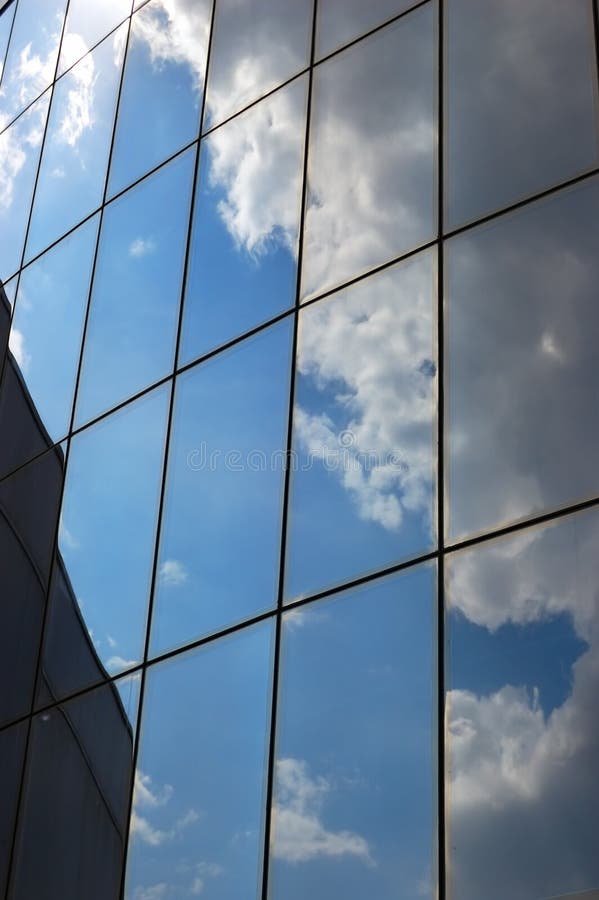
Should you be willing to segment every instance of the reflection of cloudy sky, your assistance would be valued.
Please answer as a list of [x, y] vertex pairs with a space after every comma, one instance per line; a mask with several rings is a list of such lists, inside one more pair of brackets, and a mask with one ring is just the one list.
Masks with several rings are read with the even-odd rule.
[[599, 687], [599, 603], [597, 591], [597, 548], [599, 521], [596, 512], [589, 512], [454, 556], [448, 564], [451, 644], [449, 716], [451, 772], [449, 780], [451, 869], [455, 895], [466, 900], [505, 900], [535, 900], [599, 886], [599, 867], [596, 854], [599, 741], [596, 710]]
[[591, 3], [586, 0], [492, 0], [481, 4], [480, 0], [450, 0], [446, 3], [447, 37], [447, 199], [450, 225], [456, 225], [571, 177], [598, 163], [598, 146], [594, 111], [596, 75]]
[[450, 535], [457, 536], [591, 496], [599, 491], [595, 450], [598, 438], [596, 343], [598, 307], [596, 302], [599, 183], [593, 181], [450, 241], [446, 249], [449, 384], [448, 389]]
[[432, 294], [434, 283], [434, 257], [427, 252], [301, 311], [293, 446], [299, 455], [300, 467], [292, 476], [289, 594], [321, 589], [326, 585], [393, 562], [410, 553], [426, 550], [430, 542], [432, 489], [434, 359]]
[[371, 0], [367, 4], [361, 0], [319, 0], [318, 5], [317, 38], [317, 59], [333, 51], [338, 47], [416, 4], [414, 0]]

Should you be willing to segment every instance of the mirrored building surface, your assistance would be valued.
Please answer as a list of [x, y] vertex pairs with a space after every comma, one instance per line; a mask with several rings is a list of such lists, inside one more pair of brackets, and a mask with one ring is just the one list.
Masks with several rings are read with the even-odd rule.
[[401, 900], [595, 900], [599, 895], [599, 475], [598, 273], [599, 219], [599, 8], [590, 0], [0, 0], [0, 900]]

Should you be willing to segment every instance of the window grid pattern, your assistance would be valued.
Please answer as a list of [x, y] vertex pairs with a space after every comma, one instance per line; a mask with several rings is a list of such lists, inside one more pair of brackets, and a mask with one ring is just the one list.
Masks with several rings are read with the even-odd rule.
[[[263, 622], [273, 621], [275, 637], [272, 676], [272, 708], [269, 735], [268, 770], [264, 825], [262, 899], [267, 900], [277, 731], [282, 614], [310, 607], [334, 595], [428, 563], [435, 564], [437, 573], [437, 761], [437, 863], [438, 897], [447, 895], [445, 866], [449, 851], [446, 843], [445, 766], [446, 744], [445, 674], [446, 668], [445, 561], [460, 551], [599, 507], [599, 495], [457, 540], [446, 540], [446, 432], [445, 428], [447, 343], [444, 328], [446, 314], [444, 258], [447, 241], [568, 189], [590, 181], [599, 174], [599, 165], [457, 227], [444, 228], [444, 181], [447, 176], [444, 161], [444, 123], [446, 119], [444, 96], [444, 0], [421, 0], [320, 59], [315, 58], [318, 0], [313, 1], [310, 64], [213, 127], [201, 127], [198, 136], [113, 196], [108, 198], [109, 160], [101, 205], [31, 259], [26, 259], [27, 234], [31, 223], [31, 209], [19, 269], [5, 280], [16, 280], [15, 297], [22, 274], [50, 249], [58, 245], [83, 224], [99, 213], [99, 224], [69, 429], [54, 446], [67, 445], [65, 468], [68, 472], [70, 442], [75, 435], [82, 434], [162, 385], [171, 387], [148, 613], [143, 661], [127, 669], [127, 675], [141, 675], [138, 723], [143, 719], [146, 674], [162, 663], [204, 645], [211, 644]], [[173, 371], [79, 427], [73, 425], [103, 218], [105, 210], [185, 153], [193, 149], [195, 161], [185, 252], [185, 274], [188, 269], [198, 182], [200, 152], [204, 139], [303, 77], [307, 76], [307, 110], [302, 179], [296, 298], [294, 306], [226, 342]], [[437, 253], [436, 335], [438, 359], [436, 421], [436, 530], [439, 545], [427, 552], [286, 603], [284, 597], [287, 524], [289, 514], [294, 400], [300, 311], [323, 302], [327, 298], [428, 250]], [[176, 379], [286, 319], [292, 322], [292, 361], [279, 561], [277, 606], [158, 655], [150, 655], [150, 634], [159, 562], [158, 545], [165, 498], [170, 442], [172, 436]], [[316, 72], [331, 59], [428, 6], [435, 10], [438, 83], [436, 157], [437, 200], [435, 237], [301, 303], [300, 287], [308, 177], [313, 80]], [[41, 93], [50, 92], [50, 102], [37, 170], [37, 184], [55, 87], [78, 63], [59, 73], [60, 46], [53, 81]], [[96, 683], [36, 708], [35, 716], [99, 688]], [[26, 722], [28, 745], [35, 708], [32, 702], [31, 712], [0, 725], [0, 733]], [[179, 306], [175, 361], [181, 340], [187, 274], [183, 276]], [[0, 482], [6, 482], [41, 456], [54, 451], [51, 447], [0, 476]], [[219, 0], [214, 0], [206, 64], [205, 85], [209, 80], [213, 22]], [[36, 103], [36, 97], [0, 130], [5, 132]], [[121, 71], [111, 148], [112, 152], [125, 66]], [[134, 5], [127, 20], [127, 43], [133, 16], [152, 0]], [[592, 4], [596, 46], [599, 59], [599, 34], [597, 6]], [[12, 15], [20, 0], [15, 0], [0, 13]], [[206, 94], [204, 90], [200, 122], [206, 119]], [[134, 771], [139, 747], [139, 724], [134, 748]], [[21, 799], [27, 766], [25, 762], [19, 795]], [[126, 863], [122, 871], [121, 892], [125, 888]], [[121, 672], [107, 679], [115, 682], [123, 676]], [[133, 800], [133, 786], [129, 796], [129, 816]], [[114, 34], [123, 23], [119, 21], [109, 34]], [[86, 54], [90, 53], [108, 36], [104, 36]], [[43, 647], [40, 642], [38, 671]], [[58, 532], [53, 539], [56, 553]]]

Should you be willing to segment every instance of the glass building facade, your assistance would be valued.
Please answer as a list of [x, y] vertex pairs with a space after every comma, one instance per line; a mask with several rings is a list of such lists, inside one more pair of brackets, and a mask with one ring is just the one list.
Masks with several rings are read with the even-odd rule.
[[0, 896], [8, 900], [366, 900], [539, 900], [599, 897], [599, 248], [598, 9], [591, 0], [15, 0], [0, 9]]

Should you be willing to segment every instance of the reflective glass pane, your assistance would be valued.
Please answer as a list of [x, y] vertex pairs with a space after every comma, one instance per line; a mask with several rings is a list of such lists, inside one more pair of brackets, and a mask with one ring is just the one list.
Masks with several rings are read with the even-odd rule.
[[77, 402], [76, 422], [80, 425], [172, 372], [173, 368], [192, 180], [195, 155], [192, 148], [107, 207], [104, 214], [84, 352], [83, 367]]
[[570, 178], [598, 163], [595, 45], [594, 47], [591, 0], [486, 0], [447, 0], [446, 5], [446, 223], [452, 227]]
[[263, 820], [271, 688], [272, 622], [263, 623], [151, 668], [147, 678], [128, 858], [126, 900], [196, 896], [204, 893], [215, 900], [258, 899], [263, 849]]
[[181, 0], [151, 0], [133, 16], [110, 173], [110, 196], [116, 193], [198, 136], [200, 115], [209, 32], [211, 0], [195, 0], [194, 4]]
[[0, 14], [0, 82], [1, 80], [6, 54], [16, 6], [16, 2], [14, 2]]
[[300, 315], [294, 414], [292, 475], [287, 538], [286, 597], [294, 599], [430, 549], [432, 542], [434, 407], [436, 372], [433, 302], [435, 265], [433, 253], [425, 253], [362, 281], [348, 289], [303, 309]]
[[594, 180], [455, 238], [446, 245], [447, 358], [450, 366], [447, 393], [448, 533], [453, 539], [599, 494], [599, 475], [596, 462], [599, 445], [598, 376], [596, 361], [596, 337], [599, 326], [597, 297], [599, 222], [599, 181]]
[[99, 218], [95, 217], [49, 251], [22, 272], [9, 341], [12, 356], [7, 364], [0, 394], [0, 431], [4, 436], [0, 446], [0, 473], [10, 470], [65, 437], [69, 427], [92, 264]]
[[118, 897], [120, 883], [132, 768], [133, 745], [137, 706], [137, 693], [126, 680], [124, 684], [109, 684], [42, 713], [33, 720], [28, 756], [26, 781], [19, 823], [11, 900], [105, 900]]
[[275, 604], [278, 580], [283, 478], [288, 409], [292, 322], [286, 320], [178, 377], [165, 504], [159, 555], [158, 578], [153, 616], [151, 648], [153, 655], [261, 611]]
[[428, 4], [323, 64], [315, 72], [309, 159], [309, 174], [301, 292], [305, 298], [333, 287], [432, 238], [435, 227], [435, 25], [433, 4]]
[[131, 10], [131, 0], [74, 0], [70, 0], [61, 50], [59, 68], [59, 73], [63, 72], [78, 60], [122, 21], [128, 16]]
[[18, 795], [25, 749], [25, 743], [27, 732], [27, 723], [22, 723], [0, 733], [0, 758], [2, 762], [0, 769], [0, 794], [2, 798], [2, 804], [0, 810], [0, 890], [4, 897], [13, 835], [13, 830], [17, 811]]
[[394, 16], [408, 9], [415, 4], [415, 0], [370, 0], [366, 3], [362, 0], [319, 0], [318, 5], [317, 34], [317, 60]]
[[2, 285], [6, 298], [10, 306], [13, 307], [17, 288], [17, 276], [15, 276], [7, 282]]
[[[20, 267], [35, 180], [48, 108], [50, 92], [47, 92], [9, 127], [0, 134], [0, 278], [7, 278], [15, 273]], [[0, 127], [7, 124], [0, 112]]]
[[0, 725], [28, 713], [31, 707], [33, 690], [41, 633], [50, 561], [58, 518], [64, 463], [62, 449], [56, 448], [0, 482], [0, 578], [1, 592], [0, 615], [0, 680], [11, 689], [0, 691]]
[[11, 311], [14, 300], [14, 287], [16, 287], [16, 277], [11, 282], [4, 286], [0, 280], [0, 372], [3, 366], [8, 344], [8, 339], [10, 328]]
[[116, 100], [127, 26], [123, 26], [56, 83], [37, 187], [25, 258], [30, 259], [79, 222], [102, 203], [112, 132]]
[[57, 699], [142, 662], [155, 545], [157, 512], [161, 481], [166, 423], [170, 388], [163, 386], [90, 428], [76, 435], [71, 442], [59, 533], [59, 555], [56, 560], [43, 655], [45, 686]]
[[186, 363], [294, 305], [296, 290], [297, 247], [301, 199], [302, 162], [305, 138], [306, 80], [301, 78], [214, 132], [203, 141], [190, 266], [187, 281], [182, 340], [181, 362]]
[[425, 566], [292, 611], [283, 620], [274, 798], [272, 811], [270, 897], [274, 900], [328, 900], [332, 898], [394, 900], [437, 897], [434, 859], [436, 784], [433, 754], [435, 703], [435, 569]]
[[44, 91], [51, 83], [54, 77], [67, 0], [18, 0], [12, 34], [2, 77], [2, 92], [0, 96], [0, 120], [9, 121]]
[[596, 704], [599, 693], [599, 600], [597, 590], [599, 574], [599, 516], [597, 509], [450, 556], [446, 560], [449, 639], [447, 713], [448, 728], [447, 813], [451, 846], [448, 869], [452, 896], [465, 900], [533, 900], [562, 897], [584, 900], [596, 898], [599, 873], [596, 836], [599, 830], [599, 727]]
[[308, 65], [312, 22], [313, 0], [296, 0], [292, 3], [282, 3], [277, 0], [219, 0], [216, 6], [207, 95], [206, 126], [212, 127], [284, 81]]

